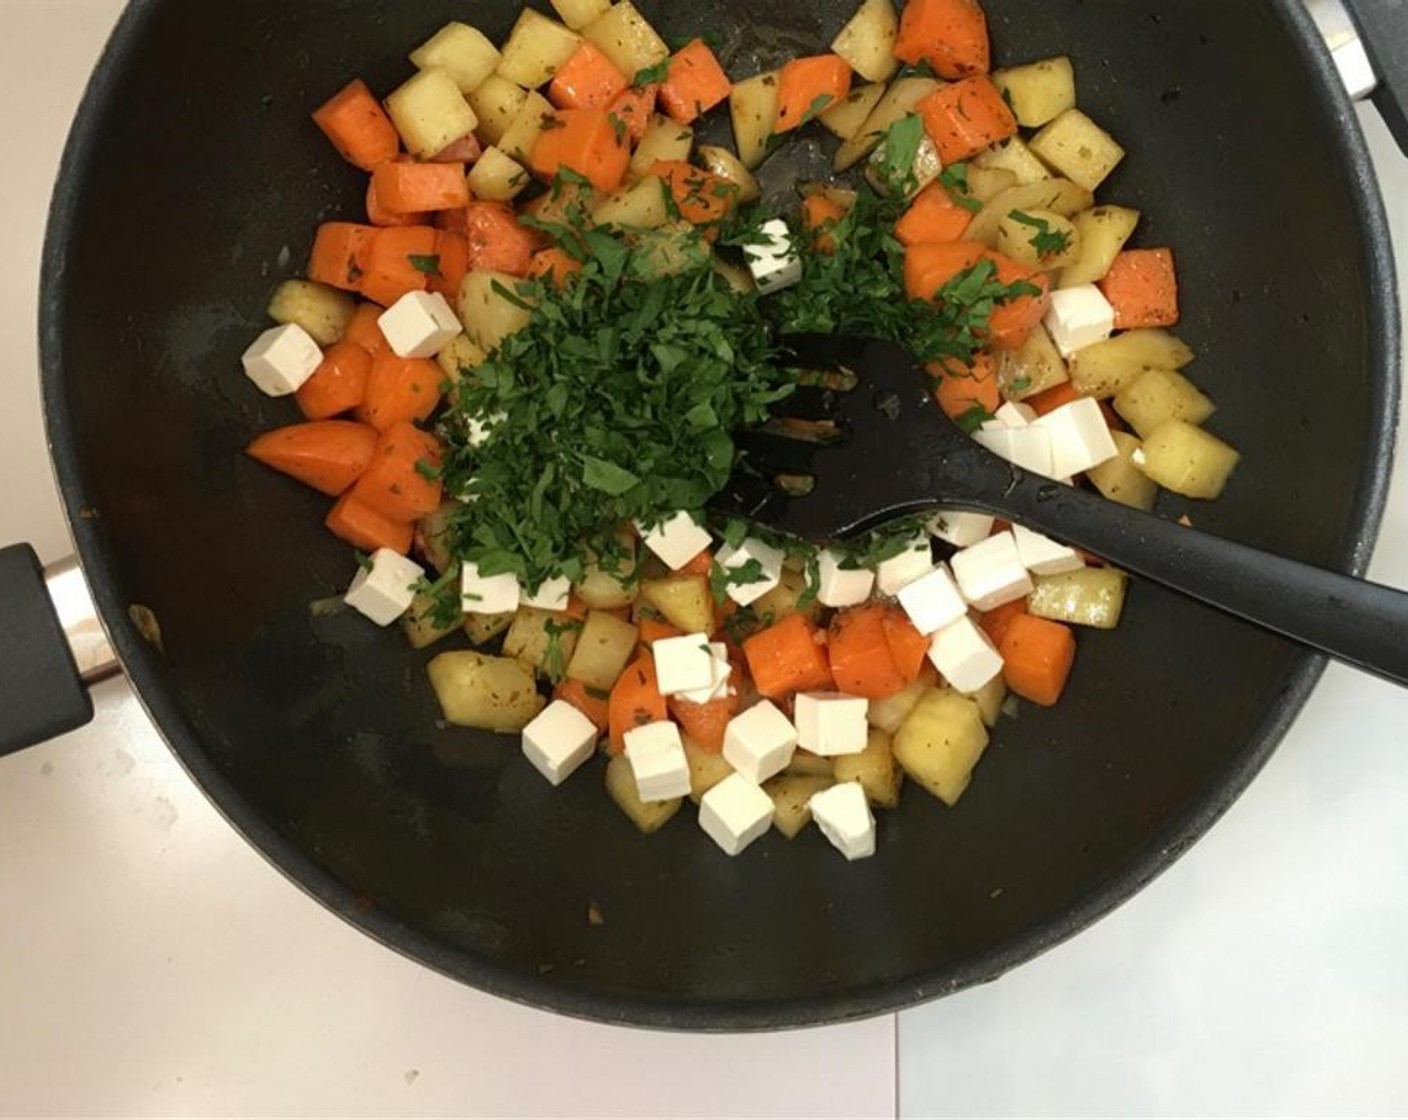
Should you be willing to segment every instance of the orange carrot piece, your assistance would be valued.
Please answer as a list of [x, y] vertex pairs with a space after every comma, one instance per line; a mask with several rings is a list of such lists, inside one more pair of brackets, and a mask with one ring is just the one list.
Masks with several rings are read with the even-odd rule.
[[917, 244], [908, 248], [905, 255], [904, 269], [906, 295], [912, 300], [932, 301], [943, 286], [978, 263], [987, 249], [981, 243], [968, 241]]
[[697, 226], [715, 225], [725, 219], [738, 203], [739, 187], [723, 177], [681, 161], [656, 161], [646, 173], [665, 182], [683, 219]]
[[376, 445], [375, 429], [349, 421], [326, 420], [293, 425], [265, 433], [251, 442], [246, 451], [251, 458], [330, 496], [337, 497], [353, 485], [372, 460]]
[[834, 235], [828, 231], [845, 218], [847, 210], [839, 204], [819, 192], [808, 196], [802, 202], [802, 214], [805, 228], [813, 232], [813, 245], [817, 252], [830, 255], [835, 253], [837, 247]]
[[1000, 647], [1000, 652], [1004, 660], [1004, 676], [1009, 688], [1018, 695], [1041, 706], [1052, 707], [1059, 701], [1072, 669], [1076, 652], [1076, 639], [1070, 627], [1023, 613], [1011, 619]]
[[310, 420], [326, 420], [351, 411], [361, 405], [364, 400], [372, 363], [372, 356], [356, 343], [344, 341], [329, 348], [312, 376], [296, 393], [295, 400], [303, 415]]
[[437, 231], [428, 225], [379, 230], [367, 249], [361, 292], [375, 303], [389, 306], [409, 292], [427, 290], [436, 253]]
[[531, 266], [533, 254], [539, 245], [533, 232], [520, 224], [513, 209], [505, 203], [475, 201], [466, 209], [468, 264], [470, 270], [495, 270], [517, 277], [526, 277]]
[[668, 623], [661, 620], [649, 617], [642, 617], [637, 623], [639, 644], [649, 647], [656, 641], [667, 638], [682, 636], [682, 631]]
[[409, 422], [399, 422], [382, 431], [373, 459], [353, 487], [352, 493], [360, 501], [393, 520], [414, 521], [439, 509], [443, 496], [443, 485], [438, 475], [441, 459], [440, 445], [434, 436], [417, 428]]
[[359, 304], [348, 327], [343, 341], [359, 346], [373, 358], [388, 348], [388, 344], [379, 326], [379, 320], [385, 309], [374, 304], [364, 302]]
[[668, 702], [668, 712], [680, 726], [682, 733], [702, 749], [711, 753], [722, 752], [727, 724], [739, 711], [739, 698], [735, 693], [703, 704], [690, 702], [678, 697], [671, 697]]
[[410, 522], [399, 522], [387, 517], [348, 493], [340, 498], [325, 520], [326, 527], [341, 539], [368, 552], [384, 548], [403, 554], [408, 554], [413, 543], [414, 525]]
[[608, 706], [609, 750], [612, 755], [622, 754], [625, 748], [624, 737], [626, 732], [640, 726], [667, 719], [666, 699], [660, 694], [653, 657], [648, 654], [643, 654], [626, 667], [611, 691]]
[[436, 245], [437, 268], [429, 277], [429, 290], [445, 296], [453, 306], [457, 300], [461, 284], [468, 271], [468, 243], [465, 235], [437, 230]]
[[599, 191], [612, 191], [621, 185], [631, 160], [625, 129], [619, 130], [607, 109], [560, 109], [548, 118], [530, 156], [531, 170], [549, 182], [565, 167], [585, 177]]
[[894, 661], [885, 627], [885, 620], [888, 610], [883, 604], [858, 607], [839, 612], [831, 622], [827, 652], [830, 668], [837, 689], [847, 694], [874, 699], [885, 699], [901, 691], [907, 686], [903, 675]]
[[357, 410], [357, 418], [383, 432], [404, 421], [423, 421], [429, 418], [440, 401], [440, 389], [443, 373], [434, 361], [419, 359], [402, 359], [388, 349], [373, 360], [363, 403]]
[[906, 246], [935, 243], [949, 243], [961, 240], [971, 224], [973, 213], [957, 203], [942, 183], [933, 183], [921, 192], [897, 224], [895, 230], [897, 239]]
[[938, 379], [934, 391], [935, 399], [949, 419], [957, 420], [978, 409], [993, 415], [1001, 405], [1002, 400], [996, 373], [996, 364], [989, 353], [979, 352], [970, 367], [955, 360], [932, 363], [926, 368]]
[[712, 572], [714, 557], [712, 550], [705, 548], [675, 573], [676, 575], [693, 576], [710, 576]]
[[742, 646], [756, 688], [761, 695], [776, 700], [798, 691], [825, 690], [833, 687], [832, 675], [822, 643], [824, 639], [802, 614], [794, 614], [748, 638]]
[[896, 57], [912, 66], [926, 60], [940, 76], [952, 81], [986, 73], [990, 68], [991, 50], [985, 15], [977, 0], [906, 0], [901, 17], [898, 35], [893, 49]]
[[1099, 287], [1114, 309], [1116, 329], [1167, 327], [1176, 325], [1180, 318], [1177, 275], [1172, 250], [1165, 248], [1126, 250], [1117, 255], [1106, 277], [1099, 282]]
[[321, 225], [316, 234], [307, 273], [309, 279], [341, 290], [354, 292], [359, 291], [365, 267], [366, 254], [372, 240], [378, 232], [374, 226], [340, 222], [329, 222]]
[[557, 108], [584, 109], [609, 108], [630, 86], [629, 80], [594, 43], [584, 39], [575, 51], [556, 73], [549, 87], [548, 97]]
[[903, 610], [890, 606], [884, 617], [883, 626], [891, 657], [904, 682], [904, 687], [908, 687], [918, 680], [926, 661], [931, 642], [916, 629]]
[[379, 205], [393, 213], [403, 215], [416, 215], [465, 207], [469, 204], [470, 197], [464, 165], [459, 163], [386, 162], [373, 171], [372, 182]]
[[1019, 296], [995, 307], [989, 319], [989, 338], [992, 346], [999, 350], [1013, 350], [1021, 348], [1048, 312], [1050, 300], [1050, 280], [1048, 275], [1025, 267], [1000, 254], [989, 251], [983, 255], [996, 265], [996, 282], [1009, 286], [1021, 281], [1039, 288], [1038, 294]]
[[569, 598], [568, 605], [562, 613], [566, 614], [569, 618], [581, 622], [585, 622], [589, 613], [589, 609], [584, 601], [574, 592]]
[[549, 278], [556, 288], [561, 289], [565, 287], [569, 279], [581, 271], [583, 267], [582, 263], [559, 247], [553, 247], [536, 252], [533, 256], [528, 272], [530, 278]]
[[695, 39], [681, 49], [670, 59], [667, 79], [660, 85], [659, 98], [667, 113], [677, 124], [688, 125], [727, 99], [732, 91], [732, 83], [712, 50], [700, 39]]
[[381, 199], [375, 178], [371, 178], [368, 183], [366, 195], [366, 209], [368, 222], [379, 228], [390, 228], [428, 225], [431, 214], [402, 214], [387, 207]]
[[1017, 123], [1014, 114], [993, 82], [985, 76], [968, 78], [941, 88], [920, 101], [916, 108], [945, 165], [964, 161], [996, 143], [1016, 135]]
[[464, 237], [467, 232], [467, 212], [465, 207], [453, 210], [437, 212], [431, 215], [431, 222], [438, 231], [454, 233]]
[[647, 130], [656, 105], [660, 87], [657, 83], [633, 87], [622, 93], [610, 107], [609, 115], [624, 124], [626, 137], [631, 145], [638, 144]]
[[[1027, 399], [1024, 403], [1029, 404], [1041, 417], [1083, 397], [1070, 382], [1063, 383]], [[1115, 430], [1125, 430], [1121, 419], [1115, 412], [1109, 401], [1103, 399], [1100, 403], [1102, 413], [1108, 425]]]
[[779, 79], [778, 116], [774, 131], [779, 134], [794, 130], [845, 99], [851, 90], [852, 70], [846, 61], [833, 53], [795, 59], [783, 65]]
[[609, 725], [609, 694], [585, 685], [580, 682], [566, 677], [554, 688], [554, 699], [563, 700], [570, 704], [590, 720], [600, 733], [606, 731]]
[[395, 158], [400, 149], [399, 136], [389, 117], [362, 80], [352, 82], [312, 114], [313, 120], [347, 161], [365, 171], [371, 171], [380, 164]]
[[979, 626], [984, 630], [995, 646], [1000, 648], [1014, 620], [1017, 616], [1026, 614], [1027, 599], [1019, 599], [996, 608], [983, 614], [979, 620]]

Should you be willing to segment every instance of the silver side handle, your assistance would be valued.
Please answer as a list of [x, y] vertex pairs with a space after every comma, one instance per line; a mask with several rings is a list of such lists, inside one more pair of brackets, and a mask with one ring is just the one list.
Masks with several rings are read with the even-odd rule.
[[84, 684], [89, 686], [121, 673], [121, 666], [99, 618], [88, 584], [75, 558], [70, 557], [44, 569], [45, 584]]

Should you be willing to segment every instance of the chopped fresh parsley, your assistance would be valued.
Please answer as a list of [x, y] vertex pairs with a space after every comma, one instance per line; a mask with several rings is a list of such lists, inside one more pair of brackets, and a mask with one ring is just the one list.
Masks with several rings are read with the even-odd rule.
[[974, 213], [983, 209], [983, 203], [971, 195], [968, 178], [969, 166], [965, 161], [946, 166], [939, 176], [939, 181], [945, 188], [954, 202]]
[[1029, 242], [1043, 261], [1066, 251], [1070, 244], [1070, 233], [1064, 230], [1052, 230], [1050, 222], [1046, 219], [1037, 217], [1018, 210], [1013, 210], [1009, 216], [1015, 221], [1036, 231]]
[[581, 631], [584, 623], [570, 618], [562, 622], [554, 618], [547, 618], [544, 623], [544, 629], [547, 639], [547, 645], [544, 656], [544, 673], [554, 685], [565, 677], [566, 659], [562, 639], [563, 634]]
[[919, 116], [911, 114], [895, 122], [889, 129], [878, 151], [877, 172], [889, 193], [906, 197], [914, 193], [917, 183], [915, 165], [925, 134], [923, 122]]
[[669, 75], [672, 59], [668, 57], [657, 64], [637, 71], [631, 83], [632, 87], [638, 87], [665, 82]]
[[441, 259], [439, 255], [427, 255], [411, 254], [406, 257], [413, 268], [425, 274], [439, 276], [441, 267]]
[[716, 603], [722, 604], [727, 597], [728, 587], [743, 586], [763, 581], [767, 576], [760, 560], [753, 558], [736, 567], [726, 568], [716, 561], [712, 564], [709, 578], [711, 591]]

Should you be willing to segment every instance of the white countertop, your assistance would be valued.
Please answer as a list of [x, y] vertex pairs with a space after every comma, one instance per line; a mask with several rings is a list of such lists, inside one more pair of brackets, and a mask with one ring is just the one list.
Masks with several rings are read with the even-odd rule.
[[[1143, 894], [1092, 930], [997, 983], [904, 1015], [832, 1030], [743, 1038], [680, 1037], [596, 1027], [522, 1009], [465, 989], [383, 949], [322, 910], [255, 855], [215, 813], [170, 756], [124, 683], [99, 688], [97, 721], [83, 731], [0, 763], [0, 1115], [773, 1115], [777, 1116], [1239, 1114], [1396, 1114], [1408, 1106], [1408, 694], [1334, 667], [1264, 774], [1207, 839]], [[0, 242], [0, 385], [7, 406], [0, 418], [0, 542], [28, 538], [48, 561], [69, 551], [45, 456], [35, 371], [35, 281], [47, 194], [70, 117], [120, 0], [1, 0], [0, 91], [8, 105], [6, 238]], [[1403, 456], [1374, 577], [1408, 588], [1408, 456]], [[1408, 165], [1366, 111], [1400, 241], [1408, 248]]]

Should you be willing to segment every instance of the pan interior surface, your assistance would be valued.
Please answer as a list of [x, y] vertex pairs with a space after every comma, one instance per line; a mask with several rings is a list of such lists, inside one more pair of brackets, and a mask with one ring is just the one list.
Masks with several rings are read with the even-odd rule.
[[[519, 758], [514, 740], [441, 727], [422, 663], [398, 635], [309, 604], [340, 594], [354, 570], [349, 551], [320, 529], [327, 501], [249, 462], [239, 451], [255, 433], [293, 420], [291, 405], [262, 398], [240, 374], [239, 354], [263, 328], [266, 298], [278, 280], [299, 275], [317, 222], [360, 213], [362, 183], [311, 126], [309, 111], [355, 75], [385, 93], [410, 73], [403, 54], [466, 9], [448, 0], [403, 3], [135, 0], [95, 81], [69, 148], [46, 259], [44, 326], [48, 410], [61, 477], [88, 572], [134, 679], [183, 761], [229, 817], [280, 867], [368, 932], [450, 974], [512, 998], [598, 1019], [700, 1029], [793, 1026], [890, 1010], [1003, 972], [1114, 906], [1190, 844], [1253, 775], [1308, 692], [1319, 664], [1304, 652], [1149, 586], [1135, 587], [1121, 631], [1082, 634], [1078, 667], [1064, 705], [1003, 722], [960, 808], [952, 812], [911, 787], [899, 812], [883, 817], [878, 857], [847, 866], [813, 829], [791, 843], [774, 833], [730, 861], [683, 814], [659, 835], [643, 839], [605, 797], [598, 762], [555, 791]], [[1183, 334], [1201, 355], [1190, 373], [1220, 405], [1212, 429], [1243, 451], [1244, 463], [1221, 503], [1188, 509], [1198, 527], [1325, 566], [1361, 567], [1378, 521], [1395, 403], [1390, 282], [1353, 122], [1291, 30], [1304, 26], [1279, 2], [988, 0], [997, 59], [1007, 64], [1066, 52], [1076, 63], [1082, 106], [1131, 150], [1101, 198], [1143, 210], [1140, 244], [1174, 246], [1183, 284]], [[712, 31], [734, 76], [822, 49], [851, 11], [852, 1], [679, 4], [640, 4], [671, 40]], [[808, 136], [766, 175], [777, 187], [820, 160], [820, 138]], [[500, 40], [520, 5], [496, 0], [474, 6], [473, 21]], [[128, 622], [133, 603], [151, 609], [161, 628], [158, 650]]]

